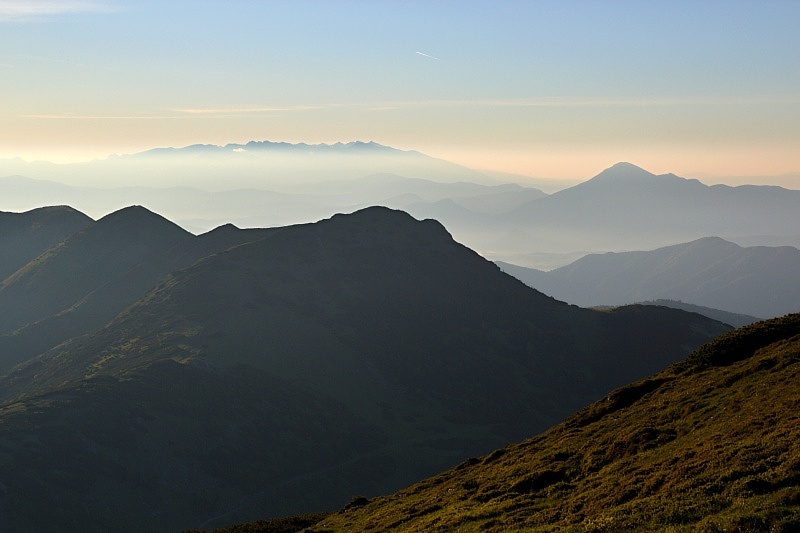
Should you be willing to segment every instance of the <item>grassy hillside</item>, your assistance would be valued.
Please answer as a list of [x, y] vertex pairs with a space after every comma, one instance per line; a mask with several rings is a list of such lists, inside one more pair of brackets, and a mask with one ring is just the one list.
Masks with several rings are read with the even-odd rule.
[[599, 532], [622, 531], [787, 532], [800, 530], [800, 313], [735, 330], [702, 347], [685, 361], [651, 377], [617, 390], [534, 439], [468, 460], [454, 468], [389, 496], [362, 501], [329, 516], [308, 530], [318, 532], [359, 531], [554, 531]]

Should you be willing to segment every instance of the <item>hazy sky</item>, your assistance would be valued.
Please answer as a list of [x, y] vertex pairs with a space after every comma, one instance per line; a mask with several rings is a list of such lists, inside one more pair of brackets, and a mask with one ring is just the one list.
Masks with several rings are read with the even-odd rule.
[[765, 175], [800, 171], [800, 1], [678, 1], [350, 1], [0, 0], [0, 157], [58, 160], [87, 159], [163, 146], [267, 140], [310, 143], [363, 140], [419, 151], [471, 166], [548, 177], [589, 177], [618, 161], [629, 161], [658, 173], [737, 175]]

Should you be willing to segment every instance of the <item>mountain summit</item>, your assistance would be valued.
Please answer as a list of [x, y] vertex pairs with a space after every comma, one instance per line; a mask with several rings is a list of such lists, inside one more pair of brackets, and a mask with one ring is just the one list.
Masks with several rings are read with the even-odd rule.
[[620, 182], [651, 179], [655, 177], [656, 175], [628, 162], [619, 162], [604, 170], [588, 181], [609, 182]]
[[651, 194], [656, 193], [673, 195], [678, 194], [685, 194], [690, 190], [703, 189], [707, 187], [697, 180], [682, 178], [672, 174], [657, 175], [630, 163], [620, 162], [606, 169], [589, 180], [554, 194], [553, 197], [581, 197], [592, 194], [609, 195], [609, 194], [622, 195], [624, 199], [628, 194]]
[[[643, 249], [689, 241], [712, 235], [740, 242], [762, 242], [767, 234], [777, 241], [790, 241], [795, 238], [800, 217], [800, 191], [771, 187], [706, 185], [696, 180], [682, 178], [671, 174], [655, 175], [628, 163], [620, 163], [602, 172], [590, 180], [539, 199], [528, 202], [483, 224], [487, 228], [497, 228], [496, 233], [514, 231], [519, 235], [524, 235], [542, 249], [563, 249], [565, 243], [587, 250], [620, 250]], [[459, 226], [450, 229], [458, 236]]]

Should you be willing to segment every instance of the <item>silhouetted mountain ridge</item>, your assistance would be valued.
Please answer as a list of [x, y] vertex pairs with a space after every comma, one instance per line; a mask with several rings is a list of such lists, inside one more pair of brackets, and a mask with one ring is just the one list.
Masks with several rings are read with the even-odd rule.
[[3, 200], [6, 209], [26, 209], [46, 203], [68, 203], [96, 217], [134, 202], [163, 214], [193, 232], [200, 233], [230, 221], [241, 227], [280, 226], [308, 222], [375, 204], [406, 210], [418, 218], [436, 218], [459, 240], [490, 259], [540, 268], [564, 265], [552, 261], [578, 253], [633, 250], [671, 245], [714, 234], [743, 246], [764, 245], [800, 245], [800, 191], [771, 186], [712, 186], [671, 174], [656, 175], [629, 163], [620, 163], [579, 184], [547, 196], [529, 186], [515, 192], [508, 184], [499, 186], [487, 174], [415, 152], [362, 142], [316, 145], [255, 141], [246, 144], [206, 145], [161, 149], [77, 165], [53, 165], [0, 161], [0, 175], [21, 175], [69, 183], [91, 183], [94, 187], [71, 188], [54, 183], [22, 183], [19, 178], [0, 178], [7, 190]]
[[[375, 207], [313, 223], [268, 230], [174, 270], [98, 330], [72, 338], [14, 367], [0, 382], [0, 464], [8, 490], [0, 495], [0, 505], [15, 512], [0, 514], [1, 528], [37, 530], [56, 524], [64, 530], [176, 529], [194, 524], [206, 527], [257, 517], [339, 505], [355, 493], [385, 493], [463, 459], [543, 429], [612, 388], [648, 374], [684, 356], [690, 349], [729, 328], [701, 316], [665, 308], [634, 306], [601, 313], [564, 304], [527, 287], [454, 240], [438, 221], [417, 221], [406, 213]], [[242, 235], [230, 226], [210, 235]], [[26, 439], [41, 444], [31, 448], [19, 445]], [[142, 216], [136, 208], [118, 216]]]
[[732, 326], [736, 328], [745, 326], [760, 321], [760, 318], [748, 315], [729, 312], [707, 307], [674, 300], [657, 299], [655, 300], [636, 302], [637, 303], [647, 305], [657, 305], [670, 307], [700, 314], [721, 322]]
[[35, 209], [22, 213], [0, 212], [0, 282], [15, 271], [52, 246], [57, 244], [75, 232], [87, 226], [93, 222], [89, 217], [69, 207], [63, 206], [54, 206]]
[[9, 276], [0, 285], [0, 364], [0, 373], [17, 363], [67, 339], [90, 332], [100, 327], [142, 296], [171, 271], [188, 266], [202, 257], [265, 234], [262, 230], [235, 230], [228, 227], [196, 238], [172, 222], [140, 206], [132, 206], [110, 214], [76, 232]]
[[743, 245], [762, 244], [793, 244], [800, 241], [797, 229], [800, 225], [800, 191], [764, 186], [709, 186], [671, 174], [655, 175], [628, 163], [622, 163], [605, 170], [590, 180], [541, 198], [531, 200], [489, 219], [482, 215], [466, 221], [463, 216], [443, 213], [440, 219], [454, 235], [488, 257], [514, 263], [514, 255], [524, 258], [522, 251], [557, 252], [627, 250], [664, 246], [712, 235], [716, 235]]

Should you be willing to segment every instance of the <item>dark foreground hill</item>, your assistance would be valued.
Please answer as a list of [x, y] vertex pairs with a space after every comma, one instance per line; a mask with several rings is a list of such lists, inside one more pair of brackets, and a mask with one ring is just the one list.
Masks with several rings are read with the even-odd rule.
[[[794, 532], [800, 530], [800, 313], [738, 329], [702, 347], [682, 362], [658, 374], [615, 391], [537, 437], [478, 458], [469, 459], [458, 466], [397, 493], [369, 501], [363, 498], [305, 530], [314, 532], [375, 531], [554, 531], [587, 532], [635, 531], [704, 532]], [[264, 523], [241, 526], [234, 531], [269, 531]], [[279, 531], [277, 520], [270, 531]]]
[[[528, 287], [452, 239], [440, 224], [384, 208], [372, 208], [315, 223], [278, 229], [177, 270], [101, 328], [69, 340], [13, 368], [0, 382], [0, 531], [169, 531], [341, 506], [355, 494], [384, 494], [463, 460], [544, 429], [612, 389], [649, 374], [680, 359], [695, 347], [729, 328], [698, 315], [665, 308], [634, 306], [601, 313], [561, 303]], [[211, 239], [225, 241], [223, 233], [236, 228], [222, 228]]]

